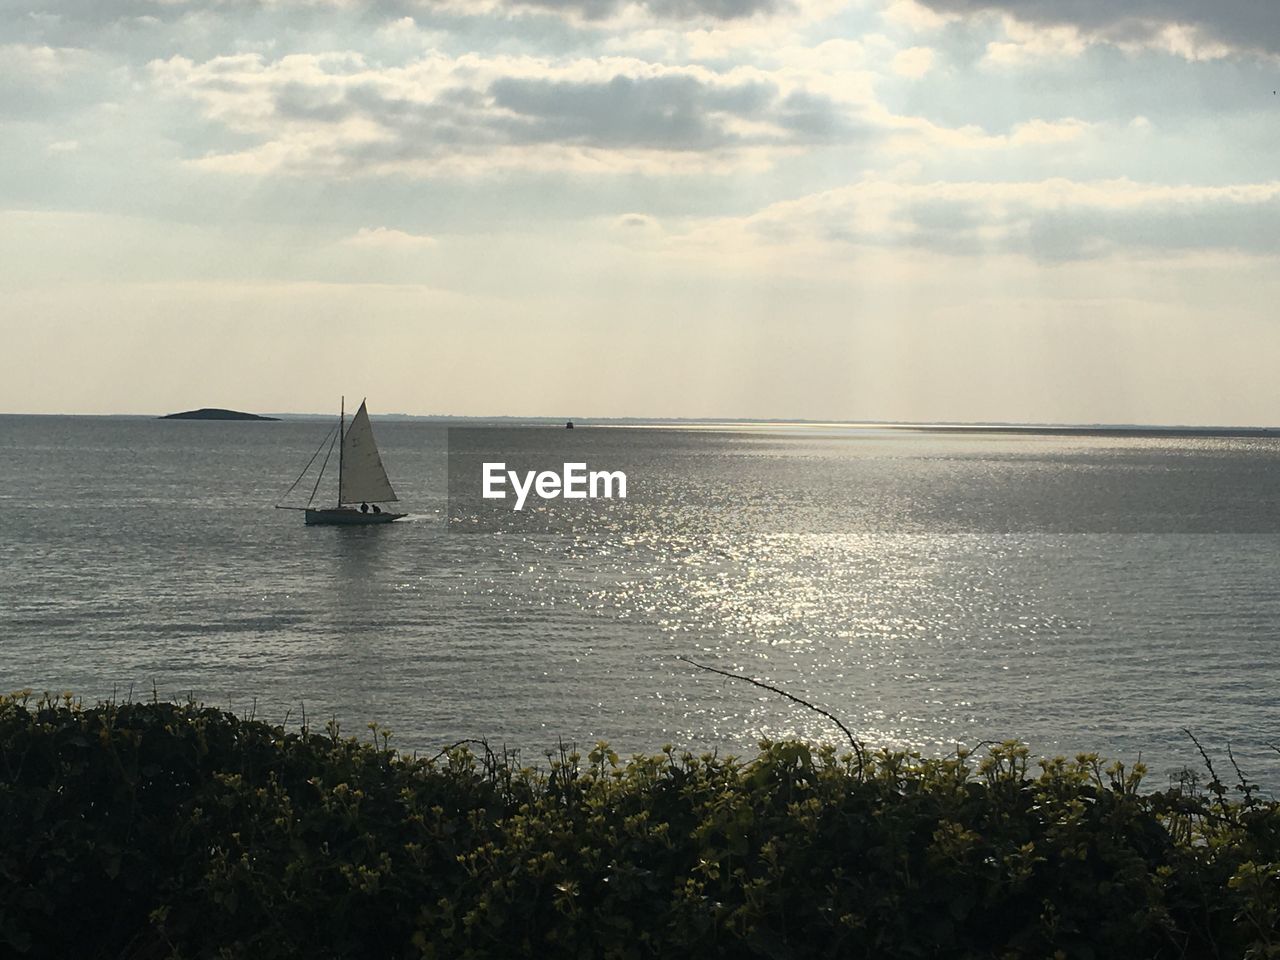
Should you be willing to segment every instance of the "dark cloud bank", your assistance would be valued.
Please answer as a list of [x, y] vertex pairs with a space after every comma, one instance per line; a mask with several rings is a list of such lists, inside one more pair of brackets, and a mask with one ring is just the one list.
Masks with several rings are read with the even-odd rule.
[[924, 5], [938, 12], [968, 15], [989, 12], [1008, 14], [1026, 23], [1048, 26], [1073, 25], [1088, 34], [1115, 42], [1144, 42], [1157, 36], [1169, 25], [1191, 26], [1200, 31], [1205, 39], [1217, 41], [1240, 50], [1273, 54], [1280, 53], [1280, 5], [1273, 0], [918, 0]]

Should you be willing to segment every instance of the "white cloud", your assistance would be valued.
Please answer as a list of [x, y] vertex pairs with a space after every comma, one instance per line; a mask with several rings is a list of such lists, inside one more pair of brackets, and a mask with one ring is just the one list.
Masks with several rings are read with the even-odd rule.
[[438, 245], [438, 240], [431, 236], [416, 234], [385, 227], [366, 228], [360, 228], [355, 234], [342, 241], [345, 245], [356, 247], [410, 250], [430, 248]]
[[882, 15], [890, 22], [918, 32], [938, 30], [957, 17], [948, 15], [914, 0], [890, 0]]
[[[1172, 23], [1164, 26], [1147, 40], [1145, 45], [1156, 49], [1160, 49], [1191, 61], [1201, 61], [1223, 59], [1236, 53], [1239, 48], [1215, 38], [1208, 30], [1201, 26], [1179, 23]], [[1118, 46], [1132, 48], [1143, 44], [1127, 44], [1121, 41]]]
[[24, 76], [30, 81], [47, 82], [59, 79], [89, 66], [94, 58], [89, 51], [78, 48], [31, 44], [11, 43], [0, 45], [0, 64], [4, 65], [3, 73], [13, 77]]
[[900, 76], [916, 79], [923, 77], [932, 69], [935, 58], [935, 51], [928, 47], [917, 46], [909, 48], [898, 53], [892, 61], [892, 70]]
[[1092, 125], [1074, 118], [1067, 118], [1052, 122], [1041, 119], [1035, 119], [1015, 125], [1008, 136], [1008, 143], [1015, 145], [1038, 145], [1067, 143], [1078, 140], [1091, 129]]
[[1076, 118], [1065, 118], [1053, 121], [1037, 118], [1016, 124], [1006, 133], [991, 133], [975, 125], [954, 128], [942, 126], [922, 118], [887, 116], [883, 121], [900, 132], [891, 142], [892, 151], [904, 155], [937, 153], [941, 151], [986, 151], [1057, 146], [1081, 140], [1096, 126]]
[[927, 250], [947, 257], [1018, 255], [1051, 262], [1110, 257], [1126, 253], [1229, 250], [1280, 257], [1280, 181], [1216, 187], [1160, 185], [1121, 179], [1080, 182], [1057, 178], [1023, 182], [951, 182], [919, 183], [872, 180], [771, 205], [748, 217], [707, 219], [671, 241], [671, 251], [683, 256], [692, 249], [712, 257], [742, 258], [746, 263], [782, 255], [804, 259], [839, 257], [852, 246]]
[[481, 173], [501, 168], [670, 171], [767, 166], [770, 156], [826, 142], [858, 140], [871, 132], [855, 111], [826, 93], [805, 88], [804, 76], [789, 70], [768, 71], [742, 66], [719, 71], [700, 66], [674, 66], [623, 57], [560, 59], [533, 57], [430, 54], [402, 67], [378, 67], [353, 51], [287, 56], [271, 62], [254, 53], [220, 57], [199, 64], [182, 56], [151, 63], [151, 79], [161, 91], [198, 102], [207, 118], [256, 143], [240, 150], [211, 152], [193, 161], [208, 169], [254, 174], [279, 173], [349, 176], [388, 174]]
[[1068, 60], [1077, 58], [1092, 46], [1108, 43], [1130, 53], [1155, 50], [1178, 56], [1190, 61], [1202, 61], [1222, 59], [1237, 53], [1238, 48], [1214, 38], [1204, 27], [1184, 23], [1148, 24], [1132, 32], [1113, 34], [1091, 32], [1072, 24], [1031, 24], [1007, 15], [1002, 18], [1005, 40], [989, 42], [983, 61], [984, 65], [1003, 68], [1019, 68], [1049, 60]]
[[1016, 68], [1049, 60], [1073, 59], [1080, 56], [1089, 47], [1089, 41], [1073, 26], [1036, 27], [1025, 24], [1011, 17], [1002, 18], [1005, 41], [993, 41], [988, 44], [983, 63], [990, 66], [1006, 68]]

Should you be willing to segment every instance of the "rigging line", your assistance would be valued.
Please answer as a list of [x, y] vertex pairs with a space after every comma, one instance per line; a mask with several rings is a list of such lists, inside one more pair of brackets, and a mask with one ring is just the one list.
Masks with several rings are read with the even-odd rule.
[[308, 508], [313, 501], [321, 481], [325, 469], [332, 453], [334, 443], [338, 441], [339, 437], [339, 431], [334, 430], [334, 439], [330, 444], [329, 448], [323, 461], [310, 497], [308, 501]]
[[332, 428], [324, 437], [303, 470], [284, 494], [278, 501], [277, 506], [279, 506], [293, 491], [301, 481], [308, 471], [318, 455], [328, 441], [332, 432]]

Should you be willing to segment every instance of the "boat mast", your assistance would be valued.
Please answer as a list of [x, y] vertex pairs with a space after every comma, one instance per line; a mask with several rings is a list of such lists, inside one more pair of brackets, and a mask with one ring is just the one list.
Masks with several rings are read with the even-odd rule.
[[340, 405], [340, 419], [338, 436], [339, 450], [338, 498], [336, 507], [341, 508], [342, 504], [342, 473], [343, 451], [343, 434], [345, 415], [345, 396], [343, 396]]

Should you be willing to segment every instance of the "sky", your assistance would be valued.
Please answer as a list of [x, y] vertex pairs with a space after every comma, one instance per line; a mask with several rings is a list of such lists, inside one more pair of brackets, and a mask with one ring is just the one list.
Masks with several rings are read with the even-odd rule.
[[1280, 425], [1280, 94], [1280, 16], [1257, 0], [165, 0], [0, 0], [0, 413], [157, 413], [208, 405], [267, 412], [331, 412], [340, 394], [368, 397], [373, 413]]

